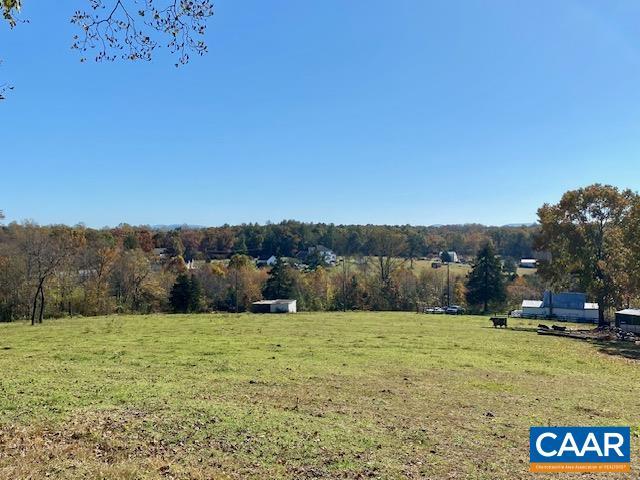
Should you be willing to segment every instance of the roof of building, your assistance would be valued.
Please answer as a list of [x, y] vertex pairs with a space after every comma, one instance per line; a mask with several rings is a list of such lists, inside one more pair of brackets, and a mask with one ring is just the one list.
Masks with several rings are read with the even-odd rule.
[[288, 304], [296, 302], [296, 300], [294, 299], [278, 299], [274, 300], [264, 300], [253, 302], [253, 305], [263, 305], [282, 304]]
[[576, 292], [568, 292], [556, 293], [549, 291], [545, 291], [543, 298], [543, 302], [545, 307], [580, 310], [584, 309], [587, 303], [586, 293]]
[[522, 308], [540, 308], [544, 305], [542, 301], [534, 300], [523, 300], [522, 304]]
[[630, 315], [633, 316], [640, 316], [640, 309], [632, 309], [628, 308], [630, 309], [624, 309], [620, 311], [617, 311], [616, 314]]
[[599, 304], [597, 303], [585, 303], [584, 305], [584, 309], [587, 310], [599, 310]]

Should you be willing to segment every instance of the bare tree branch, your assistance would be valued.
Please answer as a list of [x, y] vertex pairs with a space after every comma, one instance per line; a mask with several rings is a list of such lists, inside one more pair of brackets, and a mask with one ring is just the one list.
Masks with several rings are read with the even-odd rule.
[[[6, 97], [6, 93], [11, 90], [13, 90], [14, 87], [10, 85], [7, 83], [0, 83], [0, 101], [5, 99]], [[0, 210], [0, 218], [2, 218], [1, 214], [3, 213]], [[2, 63], [1, 59], [0, 61], [0, 65]]]
[[[151, 60], [154, 50], [163, 44], [177, 57], [175, 67], [188, 63], [192, 54], [203, 55], [208, 51], [204, 38], [208, 20], [214, 13], [212, 0], [86, 0], [89, 4], [89, 9], [75, 11], [70, 22], [80, 28], [81, 32], [73, 36], [72, 48], [81, 52], [81, 62], [86, 62], [89, 51], [95, 51], [95, 61], [123, 59], [128, 60]], [[0, 0], [2, 15], [11, 28], [24, 21], [18, 18], [23, 0]], [[0, 100], [4, 100], [7, 92], [14, 88], [8, 84], [0, 82]], [[155, 34], [166, 39], [161, 41]]]
[[206, 20], [213, 15], [213, 6], [210, 0], [115, 0], [108, 2], [101, 0], [89, 0], [91, 11], [76, 11], [70, 21], [81, 29], [82, 33], [74, 36], [72, 48], [81, 51], [83, 55], [81, 61], [86, 61], [85, 53], [91, 50], [96, 50], [95, 61], [113, 61], [119, 58], [127, 60], [150, 60], [154, 51], [160, 42], [152, 37], [152, 32], [157, 32], [167, 37], [166, 45], [172, 53], [177, 54], [176, 66], [188, 63], [191, 54], [204, 55], [207, 51], [207, 46], [203, 39], [206, 29]]

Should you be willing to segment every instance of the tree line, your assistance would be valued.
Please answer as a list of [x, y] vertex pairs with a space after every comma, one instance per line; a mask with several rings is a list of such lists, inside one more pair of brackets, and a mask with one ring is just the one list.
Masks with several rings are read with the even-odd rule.
[[[94, 315], [131, 312], [242, 311], [249, 309], [252, 302], [264, 298], [297, 298], [302, 310], [412, 310], [419, 301], [437, 305], [466, 304], [466, 278], [458, 273], [447, 279], [443, 269], [413, 268], [413, 259], [453, 249], [468, 255], [484, 243], [501, 246], [503, 252], [515, 252], [518, 256], [531, 252], [533, 227], [494, 228], [474, 225], [442, 227], [380, 226], [342, 226], [285, 221], [278, 224], [227, 226], [212, 228], [182, 227], [168, 230], [122, 225], [115, 228], [93, 229], [82, 226], [41, 226], [31, 223], [13, 223], [0, 227], [0, 320], [27, 318], [33, 323], [41, 322], [43, 318], [67, 315]], [[318, 262], [301, 269], [294, 266], [296, 254], [319, 243], [334, 249], [344, 260], [333, 268]], [[281, 258], [273, 269], [257, 268], [254, 258], [271, 256]]]
[[409, 259], [435, 254], [449, 249], [465, 256], [474, 256], [484, 244], [491, 241], [499, 255], [517, 259], [533, 256], [533, 241], [537, 226], [507, 227], [488, 227], [480, 225], [460, 225], [427, 227], [415, 226], [339, 225], [319, 223], [307, 223], [288, 220], [277, 223], [269, 223], [265, 225], [250, 224], [204, 228], [195, 228], [186, 226], [162, 230], [124, 225], [109, 230], [114, 237], [125, 240], [130, 246], [139, 246], [144, 250], [160, 247], [169, 249], [170, 255], [181, 256], [186, 260], [208, 260], [228, 258], [235, 253], [266, 258], [272, 255], [279, 257], [292, 257], [312, 246], [323, 245], [342, 256], [371, 256], [390, 247], [382, 243], [391, 237], [395, 243], [393, 247], [397, 256]]
[[[460, 304], [482, 311], [517, 308], [524, 298], [540, 298], [544, 288], [585, 292], [591, 301], [599, 303], [601, 323], [617, 308], [640, 306], [640, 196], [635, 192], [597, 184], [564, 193], [558, 204], [544, 204], [538, 211], [539, 224], [529, 227], [485, 227], [477, 225], [431, 227], [316, 224], [286, 221], [277, 224], [163, 229], [123, 225], [102, 229], [13, 223], [0, 227], [0, 320], [27, 318], [36, 324], [48, 316], [108, 314], [122, 312], [189, 312], [218, 310], [241, 311], [249, 309], [252, 302], [264, 298], [295, 298], [305, 310], [412, 310], [419, 302], [435, 305]], [[413, 266], [416, 258], [433, 256], [450, 249], [469, 257], [473, 266], [469, 274], [456, 273], [446, 278], [444, 270]], [[321, 244], [333, 249], [342, 257], [337, 266], [330, 267], [318, 262], [301, 268], [294, 257], [309, 247]], [[536, 252], [541, 259], [537, 276], [517, 276], [514, 259], [531, 256]], [[278, 262], [271, 268], [257, 268], [254, 257], [278, 256]]]

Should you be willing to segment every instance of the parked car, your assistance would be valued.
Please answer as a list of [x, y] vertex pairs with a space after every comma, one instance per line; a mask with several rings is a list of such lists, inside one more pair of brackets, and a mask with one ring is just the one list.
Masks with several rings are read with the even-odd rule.
[[445, 313], [451, 315], [461, 315], [465, 313], [465, 309], [463, 307], [455, 305], [453, 305], [446, 308]]
[[436, 307], [433, 309], [433, 313], [436, 314], [444, 314], [446, 310], [440, 307]]
[[514, 310], [510, 312], [509, 316], [513, 318], [522, 318], [523, 311], [521, 310]]

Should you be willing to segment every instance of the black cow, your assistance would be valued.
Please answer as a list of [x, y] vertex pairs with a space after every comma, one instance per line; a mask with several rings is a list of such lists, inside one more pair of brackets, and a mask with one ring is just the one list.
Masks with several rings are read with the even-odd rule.
[[501, 327], [507, 327], [507, 318], [501, 317], [492, 317], [491, 320], [493, 323], [494, 328]]

